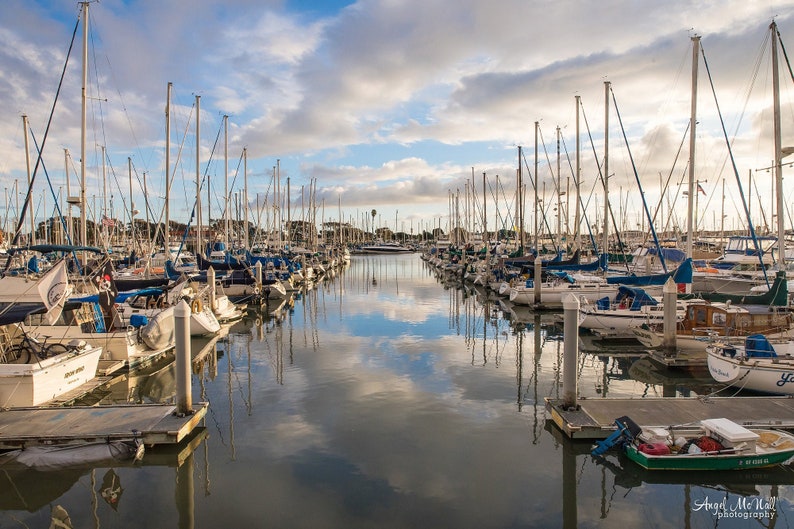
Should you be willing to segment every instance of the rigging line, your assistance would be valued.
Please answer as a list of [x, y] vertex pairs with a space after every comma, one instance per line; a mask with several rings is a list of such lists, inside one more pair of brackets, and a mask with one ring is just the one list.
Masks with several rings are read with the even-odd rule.
[[[582, 219], [588, 227], [588, 232], [592, 242], [593, 238], [592, 231], [589, 224], [589, 220], [584, 201], [580, 192], [577, 206], [580, 210], [582, 215], [581, 221]], [[581, 183], [577, 178], [570, 157], [570, 153], [565, 142], [564, 137], [562, 137], [563, 146], [570, 171], [575, 185], [580, 187]], [[581, 235], [580, 226], [574, 226], [574, 240], [578, 240], [579, 236]], [[628, 268], [628, 261], [626, 261], [627, 270]], [[591, 197], [594, 188], [591, 189]]]
[[[604, 190], [606, 190], [606, 180], [610, 175], [604, 175], [602, 169], [595, 151], [595, 147], [587, 120], [582, 105], [582, 114], [584, 118], [586, 127], [598, 170], [599, 177], [601, 181]], [[609, 197], [605, 195], [605, 203], [606, 203], [610, 219], [617, 239], [618, 247], [622, 247], [623, 243], [621, 239], [619, 227], [615, 218]], [[601, 253], [605, 253], [608, 257], [609, 249], [608, 247], [602, 249]], [[591, 233], [591, 238], [593, 241], [594, 248], [597, 248], [593, 235]], [[599, 251], [596, 251], [596, 255], [598, 255]], [[580, 98], [580, 106], [582, 104]], [[608, 222], [606, 218], [604, 222]]]
[[[79, 25], [80, 17], [78, 17], [67, 53], [67, 57], [63, 68], [49, 116], [42, 143], [31, 178], [30, 185], [26, 194], [23, 207], [14, 235], [11, 245], [15, 246], [18, 242], [22, 226], [25, 221], [25, 217], [30, 201], [31, 194], [37, 173], [42, 160], [42, 153], [48, 137], [54, 114], [55, 109], [65, 77], [69, 57], [71, 54]], [[11, 263], [9, 258], [4, 269], [4, 273], [8, 271]]]
[[[496, 211], [497, 225], [495, 228], [495, 230], [498, 239], [499, 225], [502, 229], [505, 227], [505, 223], [506, 219], [503, 219], [499, 205], [498, 200], [498, 194], [499, 186], [495, 187], [492, 182], [488, 182], [488, 190], [494, 203]], [[497, 182], [498, 185], [498, 179]]]
[[[646, 203], [640, 180], [626, 134], [625, 130], [623, 126], [622, 120], [614, 92], [610, 85], [609, 89], [611, 94], [616, 113], [624, 140], [631, 165], [636, 181], [641, 193], [643, 208], [646, 214], [650, 224], [650, 228], [653, 235], [654, 242], [659, 250], [659, 256], [660, 262], [665, 273], [668, 272], [665, 259], [661, 250], [655, 228], [651, 220], [651, 216]], [[691, 196], [689, 200], [693, 200]]]
[[[553, 235], [552, 236], [552, 231], [548, 223], [548, 220], [546, 216], [545, 211], [541, 207], [541, 212], [543, 221], [543, 225], [545, 226], [550, 238], [552, 239], [552, 243], [556, 246]], [[524, 162], [524, 166], [526, 167], [531, 179], [531, 171], [529, 170], [529, 166], [525, 155], [522, 150], [522, 157]], [[534, 234], [536, 240], [540, 238], [539, 235], [541, 234]], [[534, 210], [537, 211], [537, 206]], [[537, 177], [535, 181], [537, 182]]]
[[[542, 129], [538, 126], [538, 131], [540, 136], [542, 149], [546, 157], [547, 164], [552, 175], [552, 181], [555, 185], [555, 189], [559, 193], [554, 176], [551, 163], [547, 149], [545, 144], [545, 140], [543, 136]], [[544, 221], [550, 237], [555, 248], [559, 247], [552, 233], [551, 227], [548, 225], [547, 214], [551, 206], [551, 200], [549, 203], [545, 203], [545, 195], [543, 198], [544, 201], [545, 209], [542, 208]], [[539, 177], [538, 182], [539, 184]]]
[[[677, 163], [687, 138], [688, 132], [691, 125], [690, 121], [687, 121], [687, 124], [677, 151], [672, 165], [666, 181], [661, 191], [659, 203], [650, 222], [654, 224], [661, 210], [664, 206], [664, 198], [668, 191], [670, 183], [672, 179], [674, 169]], [[670, 221], [670, 217], [669, 215], [667, 221], [663, 227], [663, 231], [667, 231]], [[647, 241], [647, 234], [645, 237], [645, 241]], [[676, 199], [677, 201], [678, 194], [676, 194]]]
[[[56, 210], [62, 226], [63, 231], [67, 238], [69, 245], [73, 245], [71, 241], [63, 214], [60, 208], [60, 204], [53, 187], [42, 158], [42, 168], [47, 180], [48, 186], [53, 197]], [[30, 132], [34, 145], [38, 153], [40, 154], [38, 143], [31, 128]], [[72, 252], [74, 259], [78, 266], [78, 270], [80, 270], [80, 264], [75, 251]], [[46, 211], [45, 213], [45, 231], [46, 229]]]
[[753, 242], [756, 250], [767, 287], [771, 288], [770, 284], [763, 261], [763, 256], [751, 217], [739, 174], [731, 147], [731, 143], [728, 138], [718, 100], [716, 96], [716, 92], [710, 70], [703, 47], [701, 45], [701, 53], [703, 57], [705, 67], [714, 98], [717, 111], [725, 141], [728, 148], [728, 153], [740, 193], [741, 198], [744, 211]]
[[[595, 145], [583, 105], [583, 104], [580, 98], [580, 104], [583, 118], [594, 157], [595, 164], [598, 170], [598, 175], [602, 185], [602, 188], [605, 189], [604, 182], [604, 177], [601, 164], [595, 150]], [[590, 231], [590, 227], [587, 228], [590, 233], [591, 243], [597, 256], [598, 254], [598, 246], [594, 234]], [[593, 191], [595, 188], [595, 184], [594, 182]], [[608, 248], [603, 250], [607, 252]]]

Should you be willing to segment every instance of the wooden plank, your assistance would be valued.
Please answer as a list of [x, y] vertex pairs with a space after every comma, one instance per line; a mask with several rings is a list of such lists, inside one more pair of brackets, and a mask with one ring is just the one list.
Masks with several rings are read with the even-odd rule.
[[0, 412], [0, 448], [6, 449], [34, 445], [54, 445], [75, 442], [86, 442], [111, 439], [130, 439], [136, 436], [148, 444], [177, 443], [191, 432], [205, 415], [209, 403], [200, 403], [193, 406], [194, 413], [183, 417], [175, 415], [176, 406], [170, 405], [128, 405], [57, 408], [31, 408], [13, 409]]

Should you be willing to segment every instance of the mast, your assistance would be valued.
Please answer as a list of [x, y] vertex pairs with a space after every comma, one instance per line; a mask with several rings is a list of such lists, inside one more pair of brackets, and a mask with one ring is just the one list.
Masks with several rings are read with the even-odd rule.
[[556, 223], [558, 247], [558, 251], [562, 251], [562, 211], [561, 194], [562, 190], [561, 173], [561, 130], [559, 126], [556, 127], [557, 145], [557, 223]]
[[131, 157], [128, 157], [128, 174], [129, 186], [130, 208], [130, 225], [131, 241], [133, 244], [133, 249], [136, 240], [135, 237], [135, 225], [134, 220], [135, 214], [133, 198], [132, 168]]
[[229, 244], [230, 233], [229, 226], [229, 221], [228, 202], [229, 198], [228, 185], [228, 115], [223, 115], [224, 131], [224, 180], [225, 184], [223, 217], [224, 221], [224, 228], [225, 232], [224, 237], [227, 244]]
[[692, 57], [692, 77], [689, 149], [688, 194], [687, 213], [687, 230], [686, 257], [691, 258], [693, 254], [694, 222], [695, 188], [695, 169], [696, 127], [697, 93], [697, 82], [699, 58], [698, 59], [700, 36], [695, 35], [691, 39], [693, 44]]
[[243, 221], [244, 235], [243, 233], [244, 248], [249, 250], [249, 224], [248, 219], [249, 215], [248, 206], [248, 187], [247, 164], [247, 148], [243, 147], [244, 169], [244, 185], [243, 198], [244, 202], [243, 207], [244, 223]]
[[574, 252], [579, 249], [580, 230], [580, 188], [581, 166], [581, 152], [580, 129], [580, 95], [575, 96], [576, 106], [576, 112], [575, 125], [576, 123], [575, 170], [576, 174], [575, 181], [576, 196], [575, 205], [575, 217], [573, 233], [574, 235], [574, 243], [572, 248]]
[[539, 198], [538, 194], [539, 190], [538, 167], [538, 151], [539, 123], [537, 120], [535, 123], [534, 150], [534, 176], [533, 174], [534, 182], [534, 247], [536, 255], [536, 258], [539, 258], [539, 223], [538, 212]]
[[68, 215], [67, 222], [68, 244], [74, 244], [72, 209], [72, 204], [70, 188], [69, 167], [69, 151], [65, 147], [64, 152], [65, 173], [66, 181], [66, 189], [67, 209]]
[[166, 136], [165, 149], [165, 185], [165, 218], [164, 241], [164, 249], [167, 261], [171, 259], [170, 244], [170, 106], [172, 83], [168, 81], [167, 88], [166, 117], [166, 128], [165, 132]]
[[609, 250], [608, 242], [609, 240], [609, 202], [608, 198], [609, 188], [608, 182], [609, 176], [608, 158], [609, 140], [609, 94], [611, 86], [611, 82], [605, 80], [604, 84], [605, 88], [605, 121], [604, 144], [604, 171], [603, 175], [604, 185], [604, 202], [602, 252], [607, 254]]
[[[87, 116], [87, 95], [88, 73], [87, 67], [88, 63], [88, 26], [89, 2], [85, 1], [81, 3], [83, 10], [83, 32], [82, 69], [81, 108], [81, 148], [80, 152], [81, 172], [80, 204], [81, 212], [80, 223], [81, 221], [81, 244], [88, 246], [87, 231], [87, 212], [86, 189], [86, 138]], [[87, 266], [87, 253], [83, 251], [83, 266]]]
[[784, 225], [785, 215], [782, 182], [782, 160], [783, 156], [781, 144], [781, 128], [778, 60], [778, 32], [774, 19], [770, 25], [772, 36], [771, 45], [773, 92], [774, 148], [775, 170], [775, 179], [778, 247], [779, 255], [778, 265], [780, 270], [785, 270], [785, 232]]
[[196, 246], [195, 253], [203, 255], [202, 244], [202, 217], [201, 200], [200, 153], [200, 95], [195, 95], [196, 113], [196, 199], [196, 203], [195, 207], [196, 215]]
[[[28, 188], [30, 189], [32, 182], [31, 163], [29, 145], [29, 124], [27, 115], [22, 114], [26, 164]], [[29, 244], [35, 244], [35, 208], [31, 207], [30, 210], [30, 234]]]

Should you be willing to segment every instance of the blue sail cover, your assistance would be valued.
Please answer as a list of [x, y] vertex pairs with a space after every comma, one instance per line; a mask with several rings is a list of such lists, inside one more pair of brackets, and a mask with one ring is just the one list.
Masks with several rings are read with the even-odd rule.
[[761, 334], [749, 335], [745, 340], [745, 353], [748, 358], [754, 357], [757, 358], [767, 358], [778, 357], [772, 345], [768, 340], [765, 335]]
[[27, 316], [32, 314], [45, 313], [47, 309], [43, 303], [33, 302], [26, 302], [22, 303], [4, 303], [0, 304], [0, 325], [5, 325], [23, 322]]
[[620, 285], [616, 297], [616, 302], [631, 300], [630, 310], [639, 310], [641, 306], [652, 305], [657, 305], [658, 301], [641, 288]]

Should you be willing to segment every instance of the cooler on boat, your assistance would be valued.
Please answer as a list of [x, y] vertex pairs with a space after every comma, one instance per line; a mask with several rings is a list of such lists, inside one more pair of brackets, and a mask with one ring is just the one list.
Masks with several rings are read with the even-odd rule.
[[744, 427], [726, 418], [701, 420], [701, 424], [706, 431], [706, 435], [711, 437], [718, 441], [726, 448], [737, 448], [744, 443], [746, 449], [754, 451], [756, 443], [760, 436]]

